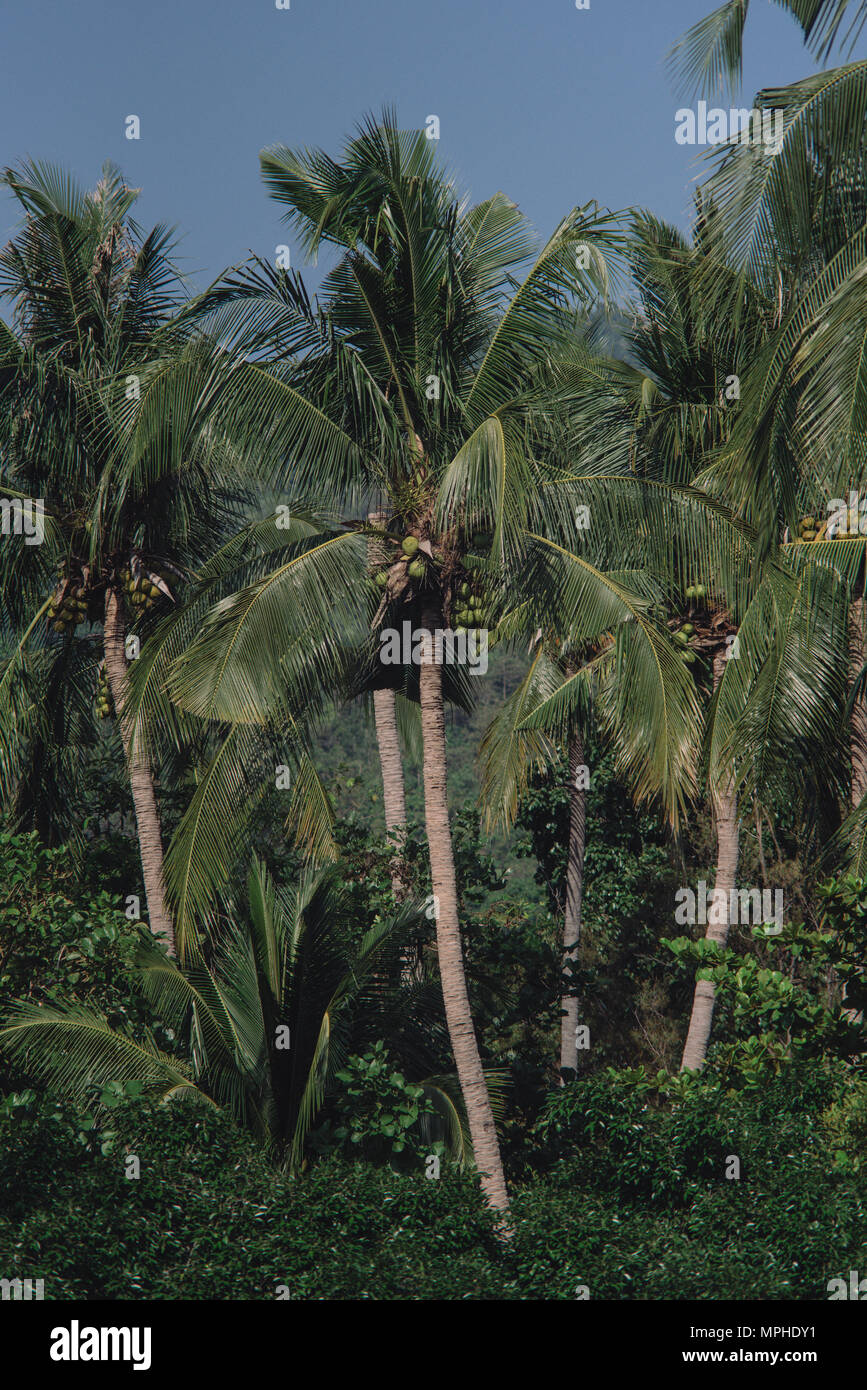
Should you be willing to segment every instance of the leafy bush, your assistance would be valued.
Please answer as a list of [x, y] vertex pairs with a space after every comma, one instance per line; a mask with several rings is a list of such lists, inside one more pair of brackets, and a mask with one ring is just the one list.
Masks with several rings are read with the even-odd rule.
[[[50, 849], [43, 846], [35, 833], [15, 835], [0, 831], [0, 861], [3, 871], [0, 887], [0, 1017], [4, 1016], [13, 1000], [24, 996], [32, 1003], [56, 1004], [62, 1000], [91, 1007], [105, 1014], [113, 1026], [138, 1025], [157, 1026], [147, 1002], [129, 986], [129, 972], [142, 939], [148, 940], [147, 928], [127, 918], [115, 895], [89, 887], [69, 847]], [[0, 1091], [27, 1084], [26, 1071], [4, 1058], [0, 1068]], [[171, 1048], [171, 1040], [160, 1033], [160, 1046]]]
[[[407, 1173], [329, 1157], [296, 1178], [274, 1170], [251, 1140], [221, 1112], [182, 1101], [159, 1106], [118, 1097], [111, 1118], [111, 1148], [80, 1140], [80, 1118], [45, 1105], [24, 1104], [0, 1117], [0, 1273], [44, 1279], [48, 1298], [271, 1299], [282, 1284], [294, 1299], [574, 1299], [583, 1284], [593, 1299], [826, 1299], [828, 1280], [851, 1268], [867, 1268], [867, 1183], [863, 1174], [832, 1169], [821, 1108], [840, 1093], [840, 1076], [815, 1067], [803, 1079], [792, 1069], [762, 1091], [723, 1092], [716, 1081], [688, 1083], [672, 1105], [651, 1081], [646, 1091], [622, 1076], [598, 1083], [594, 1092], [576, 1081], [568, 1104], [548, 1107], [553, 1127], [559, 1110], [563, 1154], [547, 1172], [513, 1188], [514, 1239], [505, 1247], [497, 1239], [474, 1176], [444, 1166], [440, 1179], [427, 1179], [421, 1163]], [[717, 1154], [740, 1156], [741, 1178], [726, 1179], [724, 1164], [704, 1172], [703, 1155], [709, 1133]], [[646, 1192], [639, 1173], [639, 1157], [651, 1163], [657, 1189]], [[577, 1153], [568, 1153], [566, 1120], [586, 1135]], [[140, 1180], [125, 1178], [124, 1159], [134, 1153], [141, 1162]], [[579, 1119], [580, 1096], [594, 1108], [586, 1127]], [[710, 1125], [715, 1097], [721, 1107], [716, 1130]]]
[[442, 1154], [444, 1146], [439, 1140], [434, 1148], [425, 1140], [420, 1123], [425, 1116], [433, 1118], [436, 1112], [422, 1085], [408, 1082], [402, 1072], [396, 1069], [387, 1052], [381, 1039], [363, 1054], [349, 1057], [344, 1068], [336, 1073], [336, 1078], [345, 1088], [337, 1094], [335, 1105], [337, 1122], [332, 1131], [334, 1139], [342, 1146], [358, 1146], [358, 1153], [377, 1161], [402, 1157], [418, 1160], [426, 1153]]

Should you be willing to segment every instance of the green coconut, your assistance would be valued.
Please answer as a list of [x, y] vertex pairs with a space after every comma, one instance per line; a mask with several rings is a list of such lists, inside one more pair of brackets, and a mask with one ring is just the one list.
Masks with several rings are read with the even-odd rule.
[[411, 557], [415, 555], [419, 548], [419, 541], [417, 537], [410, 535], [404, 538], [402, 542], [402, 550], [405, 556]]

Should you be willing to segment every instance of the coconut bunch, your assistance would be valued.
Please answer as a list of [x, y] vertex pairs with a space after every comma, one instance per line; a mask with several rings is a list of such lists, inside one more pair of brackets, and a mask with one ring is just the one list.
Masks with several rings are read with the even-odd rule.
[[[420, 580], [424, 578], [426, 571], [424, 562], [419, 556], [420, 543], [417, 537], [408, 533], [401, 542], [401, 552], [392, 564], [391, 568], [378, 567], [371, 576], [378, 589], [387, 590], [394, 566], [401, 566], [400, 572], [396, 572], [396, 577], [401, 578], [407, 575], [414, 580]], [[387, 538], [392, 544], [396, 544], [395, 537]]]
[[671, 619], [668, 624], [674, 644], [679, 650], [683, 664], [693, 667], [700, 658], [708, 658], [720, 650], [730, 635], [737, 632], [726, 609], [708, 598], [706, 587], [700, 584], [691, 584], [684, 591], [688, 606], [686, 614]]
[[688, 665], [694, 664], [696, 660], [696, 653], [690, 649], [690, 641], [695, 635], [695, 627], [691, 622], [687, 621], [676, 627], [673, 633], [673, 640], [680, 648], [681, 661]]
[[115, 711], [104, 662], [100, 666], [99, 675], [94, 700], [95, 709], [98, 718], [103, 720], [112, 716]]
[[798, 524], [798, 539], [802, 542], [811, 542], [817, 539], [818, 527], [815, 517], [810, 514], [801, 518]]
[[119, 576], [127, 602], [136, 614], [152, 609], [163, 595], [170, 597], [170, 592], [163, 576], [146, 570], [139, 565], [134, 565], [121, 570]]
[[[394, 535], [383, 538], [389, 546], [401, 547], [392, 562], [380, 555], [369, 575], [370, 580], [382, 594], [382, 600], [373, 624], [379, 621], [387, 603], [404, 596], [412, 597], [413, 591], [417, 594], [429, 576], [430, 566], [440, 564], [433, 555], [429, 542], [420, 540], [416, 535], [407, 532], [400, 541]], [[471, 553], [451, 581], [450, 621], [453, 628], [458, 634], [487, 627], [490, 619], [490, 597], [484, 575], [475, 569], [483, 562]], [[490, 545], [491, 536], [482, 535], [472, 538], [476, 549], [481, 550], [485, 542]]]
[[[700, 636], [691, 620], [676, 619], [673, 628], [673, 640], [680, 649], [681, 659], [685, 665], [694, 665], [697, 659], [697, 653], [690, 647], [693, 639]], [[689, 607], [690, 617], [698, 610], [706, 610], [707, 591], [705, 586], [699, 583], [691, 583], [684, 591]]]
[[459, 583], [455, 590], [452, 605], [452, 619], [457, 633], [487, 628], [490, 620], [490, 598], [484, 581], [479, 575], [473, 575]]
[[62, 577], [51, 600], [48, 612], [48, 621], [52, 630], [57, 633], [64, 633], [73, 630], [86, 620], [89, 606], [89, 589], [83, 577], [74, 578]]

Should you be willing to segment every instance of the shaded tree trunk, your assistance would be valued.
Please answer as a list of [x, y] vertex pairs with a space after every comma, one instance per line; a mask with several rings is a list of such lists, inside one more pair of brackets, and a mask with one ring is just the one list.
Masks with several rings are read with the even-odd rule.
[[123, 713], [128, 686], [125, 647], [125, 625], [120, 600], [110, 588], [106, 597], [104, 636], [105, 669], [119, 723], [122, 743], [126, 758], [135, 813], [150, 929], [153, 934], [165, 942], [171, 955], [176, 954], [172, 920], [166, 904], [163, 874], [163, 846], [152, 771], [146, 757], [138, 748], [132, 749], [132, 729], [130, 719]]
[[[850, 731], [851, 781], [851, 806], [853, 810], [859, 805], [867, 791], [867, 701], [860, 695], [853, 705]], [[864, 615], [864, 598], [859, 598], [850, 605], [849, 621], [850, 684], [854, 682], [863, 667], [865, 656]]]
[[393, 896], [398, 904], [403, 900], [406, 890], [403, 868], [402, 841], [406, 828], [405, 793], [401, 749], [396, 717], [395, 692], [389, 689], [378, 689], [373, 696], [376, 734], [382, 779], [386, 834], [395, 851], [390, 861], [390, 872]]
[[[374, 691], [373, 699], [376, 735], [383, 786], [383, 801], [387, 839], [399, 850], [391, 857], [390, 870], [392, 890], [396, 903], [401, 903], [406, 893], [403, 858], [399, 848], [406, 830], [405, 792], [400, 741], [397, 727], [395, 694], [393, 690], [385, 688]], [[377, 538], [372, 538], [367, 548], [372, 564], [385, 564], [384, 548]], [[375, 511], [368, 514], [368, 522], [381, 527], [388, 520], [385, 512]]]
[[[860, 695], [853, 705], [850, 731], [851, 787], [851, 810], [856, 810], [867, 792], [867, 701]], [[852, 601], [849, 610], [849, 673], [850, 685], [857, 680], [865, 661], [865, 635], [864, 631], [865, 601], [863, 597]], [[845, 1007], [846, 989], [844, 985], [841, 1002], [846, 1018], [855, 1023], [860, 1022], [863, 1014], [860, 1010]]]
[[[739, 842], [738, 812], [733, 777], [726, 777], [722, 785], [710, 788], [717, 838], [717, 856], [715, 889], [725, 893], [725, 906], [723, 912], [708, 913], [723, 919], [708, 924], [705, 938], [726, 946], [730, 923], [731, 893], [736, 883]], [[680, 1069], [700, 1069], [705, 1062], [709, 1041], [715, 1003], [715, 986], [711, 981], [697, 980], [688, 1032]], [[713, 686], [716, 691], [725, 668], [726, 652], [720, 649], [713, 660]]]
[[[584, 747], [580, 736], [577, 732], [572, 735], [569, 745], [569, 787], [570, 821], [567, 861], [562, 963], [563, 972], [567, 973], [575, 965], [580, 938], [583, 890], [586, 820], [586, 792], [583, 785], [579, 785], [579, 772], [584, 767]], [[578, 998], [571, 994], [565, 994], [561, 1000], [562, 1019], [561, 1025], [560, 1069], [577, 1070], [577, 1054]]]
[[[447, 797], [446, 752], [441, 668], [434, 659], [435, 652], [423, 652], [420, 668], [420, 696], [422, 723], [425, 818], [435, 902], [438, 957], [447, 1024], [472, 1139], [475, 1160], [487, 1200], [495, 1210], [508, 1211], [508, 1198], [494, 1120], [471, 1014], [466, 983], [459, 922], [457, 887]], [[421, 625], [432, 637], [442, 620], [437, 606], [426, 607]]]

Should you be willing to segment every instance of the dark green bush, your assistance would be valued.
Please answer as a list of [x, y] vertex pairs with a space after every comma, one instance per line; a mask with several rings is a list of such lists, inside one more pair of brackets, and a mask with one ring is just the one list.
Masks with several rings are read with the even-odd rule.
[[[48, 1107], [19, 1107], [0, 1121], [0, 1274], [45, 1279], [48, 1298], [270, 1299], [283, 1284], [295, 1299], [574, 1299], [583, 1284], [594, 1299], [824, 1300], [829, 1279], [867, 1264], [867, 1182], [863, 1173], [835, 1170], [818, 1108], [835, 1090], [834, 1076], [806, 1076], [804, 1097], [793, 1074], [761, 1093], [717, 1094], [716, 1127], [710, 1126], [710, 1094], [666, 1111], [664, 1102], [634, 1130], [641, 1108], [624, 1103], [624, 1083], [608, 1086], [607, 1113], [622, 1112], [624, 1120], [593, 1130], [592, 1143], [554, 1161], [549, 1171], [513, 1188], [514, 1240], [505, 1248], [497, 1240], [474, 1178], [443, 1165], [440, 1179], [426, 1179], [422, 1165], [406, 1174], [329, 1157], [294, 1179], [274, 1171], [254, 1143], [223, 1114], [185, 1102], [157, 1107], [124, 1100], [109, 1112], [114, 1137], [107, 1154], [74, 1117]], [[142, 1163], [139, 1180], [125, 1177], [125, 1160], [134, 1153]], [[741, 1179], [725, 1178], [725, 1156], [740, 1157]], [[646, 1192], [639, 1161], [648, 1161], [658, 1189]], [[594, 1099], [598, 1119], [607, 1106], [601, 1084]], [[713, 1136], [713, 1163], [703, 1161], [707, 1135]]]

